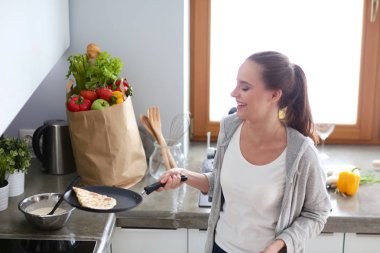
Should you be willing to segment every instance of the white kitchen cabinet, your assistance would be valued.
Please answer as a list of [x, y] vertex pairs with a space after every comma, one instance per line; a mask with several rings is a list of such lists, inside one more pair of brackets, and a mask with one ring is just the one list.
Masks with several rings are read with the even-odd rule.
[[154, 252], [177, 253], [187, 253], [187, 229], [136, 229], [124, 228], [116, 227], [113, 233], [112, 240], [112, 253], [143, 253]]
[[344, 241], [344, 233], [321, 233], [321, 234], [314, 238], [306, 242], [305, 249], [306, 253], [343, 253]]
[[188, 229], [188, 253], [195, 253], [204, 252], [205, 243], [206, 243], [207, 232], [206, 230], [192, 229]]
[[362, 234], [350, 233], [346, 233], [345, 236], [344, 253], [373, 253], [380, 252], [380, 234]]
[[[306, 253], [343, 253], [344, 233], [321, 233], [320, 235], [310, 240], [306, 244]], [[188, 229], [188, 253], [196, 253], [203, 252], [206, 240], [207, 235], [207, 231], [203, 230], [195, 229]]]

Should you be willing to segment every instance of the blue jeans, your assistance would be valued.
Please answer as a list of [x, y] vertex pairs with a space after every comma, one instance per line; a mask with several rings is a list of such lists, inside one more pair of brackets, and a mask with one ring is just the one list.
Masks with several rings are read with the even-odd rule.
[[222, 249], [214, 242], [213, 249], [212, 253], [228, 253]]

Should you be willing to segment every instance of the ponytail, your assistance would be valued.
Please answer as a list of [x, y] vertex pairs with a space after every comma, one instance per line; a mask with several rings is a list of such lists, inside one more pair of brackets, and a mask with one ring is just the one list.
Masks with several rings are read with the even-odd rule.
[[293, 90], [290, 95], [291, 99], [288, 100], [288, 104], [286, 108], [285, 117], [285, 123], [289, 126], [297, 130], [302, 134], [309, 137], [316, 143], [319, 141], [315, 133], [313, 121], [310, 107], [308, 98], [307, 85], [307, 81], [304, 72], [300, 66], [294, 64], [293, 68], [294, 70], [294, 83]]
[[288, 57], [278, 52], [272, 51], [264, 51], [252, 55], [248, 57], [248, 60], [254, 61], [262, 67], [262, 78], [268, 89], [279, 89], [283, 91], [278, 105], [279, 109], [285, 109], [285, 116], [283, 120], [286, 124], [286, 125], [295, 129], [305, 136], [310, 137], [315, 143], [319, 142], [315, 132], [308, 97], [306, 76], [301, 68], [297, 65], [290, 63]]

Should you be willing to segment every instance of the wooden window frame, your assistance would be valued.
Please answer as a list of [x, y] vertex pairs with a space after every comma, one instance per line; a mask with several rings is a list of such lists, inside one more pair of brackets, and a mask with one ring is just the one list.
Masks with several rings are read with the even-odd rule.
[[[380, 99], [375, 99], [380, 96], [380, 15], [378, 14], [374, 23], [370, 23], [371, 0], [364, 0], [364, 16], [362, 41], [361, 68], [359, 89], [358, 112], [358, 117], [357, 124], [353, 125], [337, 125], [332, 135], [328, 138], [327, 143], [339, 143], [343, 144], [347, 143], [364, 144], [380, 144]], [[210, 47], [210, 24], [211, 0], [190, 0], [190, 109], [193, 115], [191, 131], [191, 140], [196, 141], [202, 141], [206, 140], [207, 132], [211, 132], [211, 139], [216, 141], [219, 130], [219, 122], [209, 121], [209, 113]]]

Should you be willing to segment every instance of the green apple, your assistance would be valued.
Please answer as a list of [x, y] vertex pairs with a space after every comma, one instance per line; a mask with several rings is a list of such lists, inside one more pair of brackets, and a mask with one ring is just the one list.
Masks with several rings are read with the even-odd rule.
[[101, 110], [106, 108], [110, 106], [110, 105], [106, 100], [102, 99], [97, 99], [94, 101], [93, 102], [91, 106], [91, 110]]

